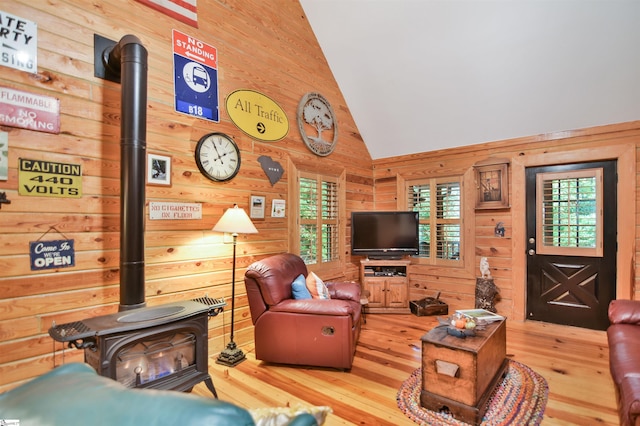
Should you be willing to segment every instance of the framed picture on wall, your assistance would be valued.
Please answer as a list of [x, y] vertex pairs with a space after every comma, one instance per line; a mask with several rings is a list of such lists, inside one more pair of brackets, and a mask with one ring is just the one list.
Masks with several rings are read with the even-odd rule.
[[283, 218], [285, 217], [286, 205], [286, 201], [282, 199], [276, 199], [272, 200], [272, 207], [271, 216], [274, 217]]
[[264, 196], [253, 196], [253, 194], [250, 198], [250, 217], [256, 219], [264, 219], [265, 215], [265, 204], [266, 200]]
[[151, 185], [171, 186], [171, 157], [163, 155], [149, 153], [147, 156], [147, 183]]
[[474, 167], [476, 190], [476, 209], [503, 209], [509, 207], [508, 190], [508, 160], [496, 159], [489, 159], [478, 163]]

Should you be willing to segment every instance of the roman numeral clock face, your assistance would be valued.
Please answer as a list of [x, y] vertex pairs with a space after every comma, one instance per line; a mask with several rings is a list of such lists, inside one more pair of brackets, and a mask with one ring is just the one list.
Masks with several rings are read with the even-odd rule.
[[227, 135], [220, 133], [211, 133], [204, 136], [198, 141], [195, 152], [195, 157], [196, 163], [199, 169], [204, 176], [214, 181], [219, 182], [230, 180], [237, 174], [240, 168], [240, 152], [234, 141]]

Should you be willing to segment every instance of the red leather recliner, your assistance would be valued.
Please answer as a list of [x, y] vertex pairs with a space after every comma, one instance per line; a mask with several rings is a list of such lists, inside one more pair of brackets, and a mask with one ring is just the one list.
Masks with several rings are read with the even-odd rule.
[[351, 368], [360, 331], [361, 312], [359, 284], [351, 282], [325, 282], [331, 296], [331, 300], [319, 299], [297, 300], [293, 298], [291, 285], [295, 278], [302, 274], [307, 278], [308, 273], [305, 263], [299, 256], [289, 253], [285, 253], [272, 256], [253, 263], [245, 273], [245, 283], [254, 329], [256, 358], [266, 362], [347, 369]]
[[615, 386], [620, 425], [624, 426], [635, 425], [640, 425], [640, 301], [634, 300], [619, 300], [611, 301], [608, 310], [610, 325], [607, 330], [609, 349], [610, 372]]

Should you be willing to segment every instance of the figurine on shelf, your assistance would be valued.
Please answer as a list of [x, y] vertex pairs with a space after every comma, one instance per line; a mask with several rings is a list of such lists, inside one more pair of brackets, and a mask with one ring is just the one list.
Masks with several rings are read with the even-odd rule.
[[481, 277], [484, 279], [490, 279], [491, 277], [490, 268], [489, 263], [487, 257], [481, 257], [480, 262], [480, 267]]
[[476, 279], [475, 300], [475, 309], [485, 309], [496, 314], [497, 310], [495, 306], [496, 301], [500, 300], [499, 290], [497, 286], [495, 285], [493, 277], [491, 276], [489, 263], [487, 257], [482, 257], [480, 261], [480, 269], [481, 277]]

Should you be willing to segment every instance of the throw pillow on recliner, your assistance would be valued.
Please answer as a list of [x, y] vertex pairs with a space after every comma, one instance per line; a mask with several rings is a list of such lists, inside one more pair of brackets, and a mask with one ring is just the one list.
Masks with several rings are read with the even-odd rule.
[[312, 296], [308, 289], [306, 285], [306, 280], [303, 274], [300, 274], [292, 283], [292, 292], [293, 298], [297, 300], [310, 299], [312, 298]]
[[309, 273], [306, 279], [306, 285], [313, 299], [330, 299], [330, 297], [328, 289], [322, 280], [313, 272], [309, 272]]

